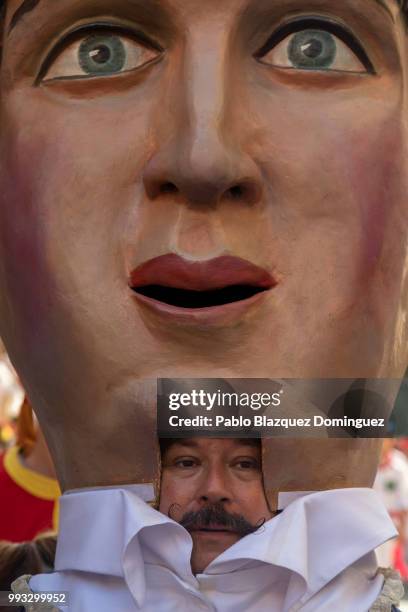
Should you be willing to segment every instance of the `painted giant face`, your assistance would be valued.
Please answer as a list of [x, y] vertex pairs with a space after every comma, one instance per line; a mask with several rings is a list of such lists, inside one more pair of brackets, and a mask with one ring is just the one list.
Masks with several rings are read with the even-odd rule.
[[[405, 29], [395, 0], [223, 0], [156, 0], [147, 4], [138, 0], [7, 0], [1, 73], [0, 148], [0, 332], [48, 436], [63, 487], [140, 479], [140, 457], [155, 451], [146, 432], [154, 430], [154, 396], [147, 381], [158, 376], [209, 377], [401, 377], [407, 362], [406, 296], [407, 204], [405, 69]], [[144, 431], [135, 450], [135, 431]]]

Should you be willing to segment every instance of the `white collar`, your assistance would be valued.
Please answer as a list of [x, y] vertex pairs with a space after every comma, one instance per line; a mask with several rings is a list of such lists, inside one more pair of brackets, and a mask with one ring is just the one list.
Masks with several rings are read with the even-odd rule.
[[264, 563], [284, 568], [296, 574], [302, 581], [302, 603], [304, 603], [347, 568], [389, 539], [397, 535], [396, 530], [376, 492], [371, 489], [353, 488], [310, 493], [297, 494], [281, 514], [266, 523], [262, 530], [244, 538], [225, 551], [206, 568], [206, 573], [218, 573], [222, 571], [236, 571], [244, 560], [255, 559]]
[[[245, 537], [224, 552], [206, 568], [205, 574], [214, 575], [236, 571], [252, 560], [286, 569], [296, 574], [303, 585], [303, 600], [316, 593], [346, 568], [387, 540], [395, 536], [396, 531], [380, 499], [372, 489], [341, 489], [306, 494], [293, 500], [281, 514], [267, 522], [260, 532]], [[192, 545], [191, 537], [185, 529], [144, 502], [141, 497], [148, 498], [147, 490], [134, 485], [130, 486], [78, 490], [66, 493], [60, 498], [60, 526], [55, 565], [55, 571], [74, 570], [123, 577], [139, 606], [143, 605], [146, 590], [142, 541], [145, 546], [157, 541], [155, 551], [163, 565], [194, 586], [197, 579], [191, 574], [190, 561]], [[148, 531], [154, 528], [160, 537], [152, 538]]]

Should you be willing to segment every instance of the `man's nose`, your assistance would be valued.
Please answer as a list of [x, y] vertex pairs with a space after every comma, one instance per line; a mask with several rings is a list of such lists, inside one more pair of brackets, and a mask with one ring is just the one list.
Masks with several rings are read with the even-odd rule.
[[228, 483], [228, 478], [223, 467], [209, 467], [206, 471], [200, 484], [199, 499], [200, 503], [215, 503], [231, 501], [232, 497]]
[[157, 116], [157, 125], [153, 127], [155, 150], [146, 167], [143, 179], [148, 198], [171, 197], [188, 205], [204, 205], [214, 207], [223, 200], [232, 200], [251, 205], [256, 204], [261, 199], [263, 188], [261, 171], [244, 145], [250, 141], [245, 111], [240, 105], [236, 84], [231, 88], [231, 76], [226, 64], [225, 33], [212, 36], [211, 45], [203, 44], [202, 38], [190, 41], [190, 45], [185, 51], [185, 60], [179, 68], [167, 90], [166, 99], [161, 100], [161, 117]]

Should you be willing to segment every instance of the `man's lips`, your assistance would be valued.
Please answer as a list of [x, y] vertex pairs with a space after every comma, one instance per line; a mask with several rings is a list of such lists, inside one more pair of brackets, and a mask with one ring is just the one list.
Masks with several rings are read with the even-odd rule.
[[179, 308], [194, 309], [211, 308], [249, 299], [260, 293], [267, 291], [275, 286], [276, 282], [270, 273], [264, 269], [246, 260], [230, 256], [225, 256], [202, 262], [191, 262], [173, 254], [169, 254], [152, 259], [138, 267], [131, 273], [129, 284], [133, 291], [140, 296]]

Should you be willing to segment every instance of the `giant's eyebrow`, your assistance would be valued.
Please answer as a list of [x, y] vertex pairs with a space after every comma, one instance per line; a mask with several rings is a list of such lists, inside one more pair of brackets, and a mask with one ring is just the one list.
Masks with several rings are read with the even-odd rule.
[[[22, 4], [19, 7], [12, 16], [8, 30], [9, 35], [12, 31], [25, 15], [35, 9], [42, 0], [23, 0]], [[376, 3], [382, 7], [391, 17], [394, 21], [394, 17], [390, 8], [388, 4], [387, 0], [372, 0]], [[401, 0], [395, 0], [399, 7], [401, 10]], [[156, 4], [156, 1], [152, 2], [150, 0], [149, 3]]]
[[[267, 22], [269, 17], [273, 16], [280, 15], [280, 4], [279, 0], [248, 0], [248, 5], [243, 11], [241, 15], [242, 23], [246, 26], [255, 20], [265, 25], [265, 28], [269, 30]], [[404, 7], [405, 0], [367, 0], [367, 6], [370, 2], [378, 7], [395, 23], [395, 19], [396, 15], [393, 11], [394, 6], [399, 12], [408, 13]], [[316, 2], [312, 3], [307, 0], [303, 0], [303, 2], [298, 2], [296, 7], [305, 11], [309, 9], [313, 11], [316, 10]], [[294, 2], [289, 2], [291, 10], [294, 8]], [[323, 7], [324, 3], [319, 1], [318, 6]], [[327, 6], [330, 7], [330, 1], [327, 0]]]
[[[146, 21], [152, 21], [162, 22], [168, 27], [171, 21], [170, 16], [160, 0], [128, 0], [133, 3], [143, 5], [143, 11]], [[10, 22], [8, 30], [8, 34], [10, 34], [26, 14], [32, 12], [44, 0], [23, 0], [22, 3], [12, 16]]]
[[26, 13], [30, 12], [35, 9], [41, 0], [24, 0], [23, 2], [16, 11], [13, 15], [11, 19], [8, 31], [9, 35], [13, 29]]
[[[382, 7], [391, 17], [394, 22], [394, 16], [391, 10], [389, 5], [386, 0], [373, 0]], [[398, 7], [401, 11], [401, 4], [400, 0], [396, 0]]]

